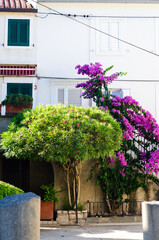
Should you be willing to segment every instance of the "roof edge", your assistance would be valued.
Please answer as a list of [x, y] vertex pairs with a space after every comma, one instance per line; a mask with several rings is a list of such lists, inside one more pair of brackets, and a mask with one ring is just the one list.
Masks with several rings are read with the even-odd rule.
[[4, 8], [0, 8], [0, 12], [23, 12], [28, 13], [26, 12], [31, 13], [36, 13], [39, 11], [36, 9], [11, 9], [7, 8], [9, 9]]

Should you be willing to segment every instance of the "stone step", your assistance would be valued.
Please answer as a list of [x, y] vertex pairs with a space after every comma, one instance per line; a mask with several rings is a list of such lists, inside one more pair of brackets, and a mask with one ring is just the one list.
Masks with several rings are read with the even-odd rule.
[[40, 221], [40, 227], [53, 227], [58, 226], [57, 221]]
[[122, 217], [115, 216], [111, 216], [109, 217], [88, 217], [86, 221], [87, 224], [92, 224], [107, 223], [141, 223], [142, 221], [142, 217], [140, 216], [120, 216]]

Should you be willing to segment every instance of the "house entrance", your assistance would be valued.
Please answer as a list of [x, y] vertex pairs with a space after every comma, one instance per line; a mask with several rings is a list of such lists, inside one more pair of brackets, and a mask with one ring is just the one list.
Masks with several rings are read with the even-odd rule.
[[36, 194], [41, 196], [42, 192], [40, 186], [44, 184], [45, 185], [47, 185], [51, 183], [54, 183], [54, 173], [52, 163], [44, 161], [33, 161], [18, 159], [13, 159], [15, 158], [9, 159], [3, 158], [2, 163], [2, 180], [15, 186], [25, 191], [23, 192], [28, 192], [30, 191], [35, 193]]
[[17, 187], [22, 189], [24, 192], [28, 192], [29, 190], [30, 166], [30, 164], [28, 160], [14, 159], [9, 159], [3, 158], [3, 162], [2, 167], [3, 171], [2, 172], [3, 177], [3, 181], [11, 184]]

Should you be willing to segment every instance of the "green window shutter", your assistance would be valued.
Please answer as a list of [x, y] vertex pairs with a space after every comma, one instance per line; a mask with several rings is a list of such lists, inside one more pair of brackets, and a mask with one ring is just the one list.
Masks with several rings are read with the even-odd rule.
[[18, 94], [19, 93], [18, 84], [12, 84], [8, 83], [7, 86], [7, 95], [14, 94]]
[[29, 46], [29, 35], [30, 25], [30, 21], [28, 20], [21, 20], [19, 23], [19, 42], [20, 46]]
[[10, 19], [8, 21], [8, 46], [13, 46], [17, 45], [18, 39], [17, 40], [18, 27], [17, 22]]
[[8, 83], [7, 86], [7, 95], [14, 94], [18, 94], [20, 93], [24, 95], [26, 94], [32, 97], [32, 84], [26, 83], [27, 84], [19, 83], [20, 84], [16, 83]]
[[22, 19], [9, 19], [8, 22], [8, 46], [29, 46], [30, 30], [30, 20]]
[[24, 95], [26, 94], [30, 96], [32, 96], [32, 84], [21, 84], [20, 89], [20, 93]]

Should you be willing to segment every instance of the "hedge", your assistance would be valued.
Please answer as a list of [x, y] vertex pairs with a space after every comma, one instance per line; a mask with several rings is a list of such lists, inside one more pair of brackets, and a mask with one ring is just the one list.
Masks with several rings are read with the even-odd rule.
[[24, 191], [14, 186], [9, 184], [2, 181], [0, 181], [0, 200], [9, 195], [19, 194], [23, 194], [24, 192]]

